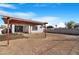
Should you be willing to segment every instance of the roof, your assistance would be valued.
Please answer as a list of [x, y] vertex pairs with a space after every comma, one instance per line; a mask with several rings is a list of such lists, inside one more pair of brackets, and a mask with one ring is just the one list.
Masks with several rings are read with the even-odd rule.
[[9, 18], [9, 22], [10, 24], [25, 24], [34, 25], [38, 25], [49, 24], [46, 22], [35, 21], [28, 19], [24, 19], [12, 17], [7, 16], [3, 16], [3, 18], [1, 19], [3, 19], [5, 24], [9, 23], [6, 21], [8, 21]]

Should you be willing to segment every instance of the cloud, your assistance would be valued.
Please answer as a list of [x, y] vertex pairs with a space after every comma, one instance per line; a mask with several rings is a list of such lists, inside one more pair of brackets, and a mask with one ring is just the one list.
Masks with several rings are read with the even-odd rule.
[[0, 11], [0, 15], [3, 15], [12, 16], [11, 13], [1, 10]]
[[8, 8], [15, 9], [17, 8], [11, 4], [0, 3], [0, 7]]
[[49, 6], [47, 4], [43, 3], [37, 3], [32, 6], [37, 7], [44, 7]]
[[60, 3], [37, 3], [32, 5], [34, 6], [32, 7], [49, 7], [54, 8], [58, 6], [62, 6], [61, 5]]
[[22, 12], [14, 12], [14, 13], [1, 10], [0, 11], [0, 15], [3, 15], [12, 17], [25, 18], [31, 18], [35, 16], [36, 16], [36, 14], [32, 12], [24, 12], [26, 13]]
[[63, 28], [67, 26], [62, 22], [61, 22], [57, 24], [58, 29], [59, 27]]
[[16, 15], [17, 17], [26, 18], [31, 18], [35, 16], [36, 16], [36, 14], [32, 12], [25, 12], [27, 13], [21, 12], [16, 12], [12, 14]]
[[43, 16], [45, 17], [41, 17], [33, 18], [33, 20], [36, 20], [44, 22], [48, 22], [48, 25], [51, 25], [56, 23], [54, 22], [60, 19], [59, 17], [49, 16]]

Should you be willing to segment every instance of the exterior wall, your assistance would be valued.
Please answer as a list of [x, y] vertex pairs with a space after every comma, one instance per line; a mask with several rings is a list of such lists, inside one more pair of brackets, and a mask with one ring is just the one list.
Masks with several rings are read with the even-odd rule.
[[32, 29], [31, 27], [31, 32], [34, 33], [42, 33], [44, 29], [45, 28], [41, 28], [41, 25], [37, 25], [38, 30], [32, 30]]
[[79, 35], [79, 29], [73, 29], [61, 28], [58, 28], [54, 29], [47, 29], [46, 31], [49, 33], [55, 33], [66, 34]]
[[[25, 25], [20, 25], [23, 26], [23, 32], [28, 32], [28, 30], [29, 26]], [[15, 33], [15, 26], [19, 26], [18, 25], [14, 25], [13, 23], [12, 28], [12, 33]]]
[[[23, 26], [23, 32], [34, 33], [42, 33], [44, 29], [45, 28], [41, 28], [41, 25], [37, 25], [38, 30], [37, 28], [37, 30], [32, 30], [32, 26], [28, 25], [20, 25]], [[12, 33], [15, 33], [15, 26], [16, 25], [12, 24]], [[0, 35], [3, 34], [1, 33], [2, 29], [0, 29]]]
[[23, 32], [27, 32], [28, 34], [29, 30], [29, 25], [24, 25], [23, 28]]
[[[32, 26], [28, 25], [20, 25], [23, 26], [23, 32], [34, 33], [39, 33], [43, 32], [44, 28], [41, 28], [41, 25], [37, 25], [38, 30], [32, 30]], [[12, 25], [12, 33], [15, 33], [15, 25]]]
[[32, 33], [32, 26], [29, 25], [29, 33]]

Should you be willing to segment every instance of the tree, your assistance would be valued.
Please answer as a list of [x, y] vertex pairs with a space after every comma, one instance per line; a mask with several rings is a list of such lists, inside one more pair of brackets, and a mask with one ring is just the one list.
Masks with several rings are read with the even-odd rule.
[[54, 26], [57, 28], [57, 25]]
[[74, 28], [74, 27], [76, 23], [74, 21], [70, 21], [65, 24], [68, 29], [70, 29]]
[[50, 25], [51, 26], [47, 26], [47, 28], [54, 28], [54, 27]]
[[1, 25], [1, 27], [0, 28], [5, 29], [7, 27], [5, 25]]

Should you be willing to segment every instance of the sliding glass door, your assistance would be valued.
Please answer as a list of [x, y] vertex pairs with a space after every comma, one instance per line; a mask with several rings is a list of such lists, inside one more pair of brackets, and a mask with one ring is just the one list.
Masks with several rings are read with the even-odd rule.
[[15, 26], [15, 32], [23, 32], [23, 26]]

